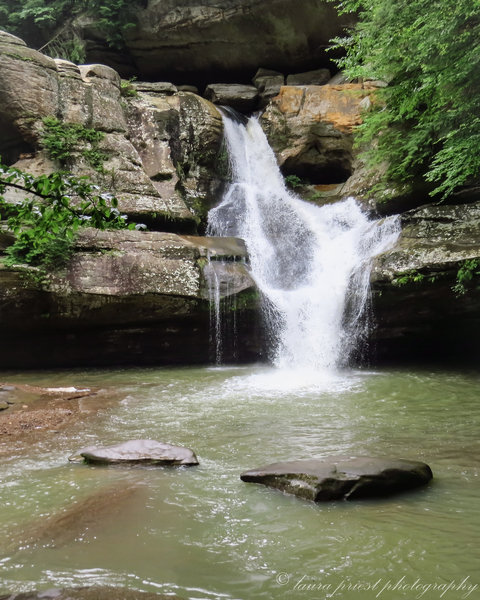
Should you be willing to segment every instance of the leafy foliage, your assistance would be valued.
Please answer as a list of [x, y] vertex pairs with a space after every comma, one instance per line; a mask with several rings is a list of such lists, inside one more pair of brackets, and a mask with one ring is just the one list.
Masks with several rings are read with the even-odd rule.
[[[414, 270], [410, 270], [399, 273], [397, 277], [393, 281], [394, 285], [403, 286], [414, 283], [421, 283], [427, 280], [426, 276], [418, 271]], [[427, 279], [431, 283], [435, 282], [435, 276], [431, 276]]]
[[460, 296], [465, 294], [468, 287], [472, 285], [473, 280], [480, 275], [480, 259], [466, 259], [457, 272], [456, 284], [452, 288], [456, 295]]
[[358, 12], [358, 23], [347, 37], [335, 39], [336, 48], [343, 47], [347, 54], [338, 62], [350, 78], [378, 79], [388, 82], [388, 86], [377, 91], [373, 108], [365, 114], [364, 122], [359, 128], [359, 143], [368, 149], [365, 156], [371, 166], [387, 161], [389, 166], [384, 179], [395, 181], [408, 181], [420, 175], [434, 186], [432, 194], [440, 194], [445, 197], [480, 173], [480, 14], [479, 0], [399, 0], [395, 2], [388, 0], [335, 0], [340, 12]]
[[86, 5], [88, 14], [96, 16], [96, 25], [105, 36], [109, 46], [121, 50], [124, 46], [124, 34], [135, 26], [136, 22], [135, 13], [138, 8], [139, 3], [131, 0], [85, 0], [82, 2], [79, 3]]
[[74, 17], [84, 14], [95, 18], [95, 25], [102, 34], [109, 46], [118, 49], [124, 48], [124, 34], [136, 25], [136, 12], [139, 5], [144, 4], [144, 0], [27, 0], [20, 2], [16, 0], [0, 0], [0, 27], [23, 38], [30, 44], [42, 49], [45, 53], [77, 62], [83, 62], [85, 58], [84, 49], [72, 25]]
[[291, 174], [293, 175], [286, 175], [284, 179], [287, 185], [293, 189], [300, 187], [306, 184], [299, 176], [295, 175]]
[[135, 81], [136, 77], [133, 77], [127, 80], [123, 79], [121, 80], [120, 89], [121, 96], [125, 98], [131, 98], [138, 97], [138, 92], [136, 88], [131, 84]]
[[56, 25], [68, 10], [74, 9], [75, 4], [75, 0], [25, 0], [23, 3], [16, 0], [2, 0], [0, 3], [0, 22], [6, 25], [14, 32], [19, 32], [23, 27], [35, 25], [39, 28], [48, 28]]
[[62, 166], [66, 166], [75, 152], [81, 155], [91, 167], [98, 171], [103, 172], [103, 163], [107, 158], [105, 154], [100, 151], [99, 147], [99, 143], [104, 137], [104, 133], [95, 129], [87, 128], [80, 124], [72, 123], [65, 123], [60, 121], [54, 117], [48, 116], [43, 119], [44, 133], [43, 131], [42, 142], [45, 147], [50, 158], [54, 160], [58, 160]]
[[85, 226], [107, 229], [135, 228], [135, 224], [127, 225], [126, 216], [119, 213], [116, 198], [108, 194], [103, 194], [85, 177], [76, 177], [60, 172], [35, 177], [25, 172], [0, 164], [0, 194], [8, 187], [17, 188], [30, 196], [18, 204], [7, 203], [0, 195], [0, 216], [7, 220], [7, 226], [16, 236], [15, 242], [6, 249], [6, 265], [24, 263], [39, 267], [44, 271], [61, 268], [70, 257], [76, 232], [80, 227]]

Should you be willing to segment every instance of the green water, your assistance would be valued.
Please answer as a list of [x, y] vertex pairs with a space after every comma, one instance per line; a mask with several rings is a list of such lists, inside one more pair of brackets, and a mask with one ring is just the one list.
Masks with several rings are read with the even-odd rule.
[[[3, 553], [0, 562], [0, 592], [15, 592], [61, 586], [108, 584], [178, 595], [186, 599], [346, 599], [479, 598], [480, 482], [480, 375], [472, 374], [394, 371], [348, 372], [328, 377], [279, 373], [266, 369], [249, 367], [226, 369], [204, 368], [14, 374], [3, 374], [0, 379], [49, 386], [100, 386], [110, 388], [120, 399], [103, 407], [94, 419], [77, 422], [74, 428], [28, 448], [14, 447], [12, 456], [1, 463], [0, 546], [4, 546], [22, 530], [107, 485], [139, 485], [142, 493], [132, 498], [116, 520], [102, 519], [60, 547], [31, 544]], [[423, 460], [431, 465], [435, 479], [428, 487], [386, 500], [315, 505], [261, 486], [240, 482], [241, 471], [279, 460], [337, 456], [391, 456]], [[114, 443], [133, 438], [151, 438], [191, 447], [197, 452], [201, 466], [187, 469], [145, 468], [98, 468], [67, 463], [69, 454], [91, 443]]]

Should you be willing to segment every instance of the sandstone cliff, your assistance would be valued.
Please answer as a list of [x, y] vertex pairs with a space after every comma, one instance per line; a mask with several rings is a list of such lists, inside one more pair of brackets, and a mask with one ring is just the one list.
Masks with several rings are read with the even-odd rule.
[[[62, 166], [49, 158], [43, 138], [43, 119], [53, 115], [63, 123], [77, 123], [102, 132], [101, 150], [106, 159], [100, 173], [89, 166], [79, 152], [71, 151], [68, 168], [77, 175], [89, 175], [102, 189], [118, 196], [120, 210], [133, 220], [140, 221], [159, 232], [124, 231], [108, 232], [82, 231], [76, 242], [76, 251], [66, 270], [43, 277], [32, 267], [7, 268], [0, 263], [0, 332], [5, 343], [0, 352], [3, 367], [150, 362], [185, 363], [208, 362], [212, 351], [209, 342], [209, 304], [205, 268], [210, 259], [214, 260], [222, 296], [237, 296], [254, 286], [244, 264], [247, 255], [242, 241], [176, 235], [170, 232], [195, 234], [209, 206], [215, 203], [221, 182], [216, 173], [216, 162], [222, 138], [221, 115], [213, 104], [190, 92], [179, 92], [170, 84], [138, 84], [129, 97], [122, 96], [120, 76], [111, 68], [101, 65], [77, 66], [62, 60], [53, 60], [27, 47], [20, 39], [5, 33], [0, 33], [0, 125], [2, 133], [0, 152], [9, 164], [35, 174], [48, 173]], [[254, 314], [246, 310], [242, 322], [249, 335], [237, 353], [239, 359], [259, 356], [252, 334]], [[25, 195], [7, 186], [3, 197], [12, 202], [22, 201]], [[14, 240], [4, 227], [0, 228], [0, 252]]]
[[323, 0], [270, 0], [267, 5], [262, 0], [201, 0], [152, 0], [136, 12], [137, 26], [125, 34], [126, 49], [122, 53], [107, 46], [104, 33], [98, 30], [94, 21], [88, 19], [81, 24], [89, 61], [107, 63], [123, 72], [152, 80], [171, 80], [177, 83], [188, 83], [202, 86], [212, 82], [248, 82], [260, 66], [291, 73], [329, 65], [332, 58], [324, 53], [332, 38], [341, 33], [343, 28], [351, 19], [338, 16], [332, 4]]

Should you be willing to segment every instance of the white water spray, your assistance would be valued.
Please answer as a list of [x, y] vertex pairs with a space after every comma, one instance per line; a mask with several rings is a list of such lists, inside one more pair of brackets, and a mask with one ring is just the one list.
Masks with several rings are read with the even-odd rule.
[[225, 116], [224, 129], [233, 180], [220, 205], [210, 211], [208, 235], [237, 236], [245, 240], [250, 258], [251, 272], [263, 296], [263, 311], [270, 338], [272, 359], [276, 367], [329, 370], [346, 363], [364, 329], [362, 318], [367, 301], [371, 258], [389, 247], [398, 235], [398, 226], [392, 217], [379, 222], [370, 221], [353, 198], [322, 207], [305, 202], [287, 190], [272, 150], [257, 120], [251, 117], [246, 126]]

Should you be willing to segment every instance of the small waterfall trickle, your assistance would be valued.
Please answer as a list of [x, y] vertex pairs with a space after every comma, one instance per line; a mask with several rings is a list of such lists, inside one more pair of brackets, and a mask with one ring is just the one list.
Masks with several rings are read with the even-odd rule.
[[215, 355], [215, 364], [221, 364], [223, 351], [222, 342], [222, 328], [220, 294], [220, 281], [209, 256], [208, 263], [204, 269], [204, 275], [208, 284], [210, 315], [209, 313], [210, 328], [210, 347], [214, 349]]
[[393, 217], [376, 222], [369, 220], [353, 198], [321, 207], [303, 201], [287, 189], [272, 150], [257, 120], [251, 117], [246, 124], [224, 117], [225, 137], [230, 160], [232, 181], [221, 203], [209, 213], [208, 235], [240, 237], [244, 239], [250, 256], [251, 273], [262, 294], [262, 311], [271, 342], [271, 359], [276, 366], [285, 368], [330, 369], [346, 364], [364, 330], [363, 316], [368, 297], [371, 258], [389, 247], [398, 235], [398, 225]]
[[237, 358], [237, 343], [236, 296], [230, 285], [229, 263], [221, 260], [214, 260], [212, 256], [208, 256], [208, 261], [203, 270], [208, 290], [209, 307], [210, 337], [209, 343], [213, 354], [212, 358], [216, 365], [221, 365], [227, 355], [230, 360]]

